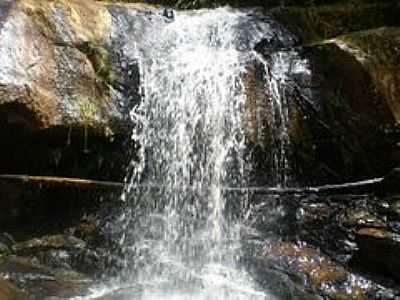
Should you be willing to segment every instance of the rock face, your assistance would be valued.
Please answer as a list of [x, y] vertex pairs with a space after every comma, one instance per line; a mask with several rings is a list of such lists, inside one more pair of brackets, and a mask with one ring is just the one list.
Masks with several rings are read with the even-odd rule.
[[[299, 156], [305, 156], [314, 153], [315, 160], [322, 162], [329, 171], [349, 180], [383, 175], [399, 164], [399, 148], [397, 144], [399, 137], [399, 124], [397, 102], [400, 96], [398, 89], [399, 81], [399, 73], [398, 68], [400, 56], [398, 49], [400, 45], [400, 32], [398, 28], [388, 28], [387, 27], [345, 35], [307, 48], [306, 52], [312, 59], [315, 81], [319, 87], [318, 100], [314, 101], [313, 110], [303, 111], [309, 117], [304, 130], [312, 142], [308, 144], [300, 141], [299, 146]], [[303, 151], [306, 147], [315, 149], [311, 152]]]
[[[273, 8], [267, 11], [300, 38], [293, 47], [273, 45], [273, 52], [284, 57], [296, 52], [289, 61], [289, 66], [285, 72], [288, 87], [284, 91], [287, 108], [287, 132], [289, 143], [284, 151], [288, 157], [289, 173], [296, 174], [292, 184], [305, 185], [316, 185], [339, 182], [354, 181], [374, 177], [381, 177], [400, 164], [398, 103], [400, 98], [399, 87], [399, 41], [400, 34], [398, 16], [400, 6], [395, 2], [379, 3], [373, 1], [359, 5], [339, 4], [322, 6]], [[245, 79], [248, 97], [249, 123], [249, 139], [257, 168], [261, 170], [257, 176], [263, 178], [259, 184], [265, 184], [273, 158], [271, 152], [278, 146], [273, 137], [275, 129], [269, 120], [275, 111], [271, 107], [269, 94], [262, 82], [265, 77], [262, 64], [257, 62], [248, 67]], [[256, 51], [269, 62], [272, 48], [267, 45], [261, 45]], [[298, 70], [303, 64], [310, 72]]]
[[[132, 31], [133, 25], [118, 17], [134, 13], [139, 23], [146, 19], [146, 13], [162, 15], [162, 9], [140, 4], [111, 4], [107, 2], [83, 1], [40, 1], [22, 0], [3, 2], [0, 7], [0, 58], [2, 65], [0, 72], [0, 129], [0, 139], [6, 143], [0, 153], [0, 173], [16, 173], [89, 177], [97, 179], [119, 180], [123, 178], [124, 153], [117, 153], [130, 126], [126, 112], [140, 100], [140, 71], [137, 63], [126, 54], [134, 45], [126, 39], [141, 39], [142, 30]], [[338, 36], [336, 35], [386, 25], [397, 25], [398, 5], [394, 2], [379, 4], [317, 6], [311, 9], [288, 7], [268, 11], [304, 42], [334, 38], [306, 46], [297, 43], [298, 60], [308, 59], [313, 73], [308, 79], [293, 75], [294, 86], [289, 93], [289, 133], [292, 149], [292, 169], [304, 183], [310, 184], [357, 179], [381, 175], [400, 162], [400, 155], [397, 147], [399, 110], [399, 73], [395, 66], [399, 64], [398, 43], [399, 29], [386, 27]], [[261, 113], [259, 107], [264, 106], [263, 116], [250, 131], [250, 140], [259, 164], [273, 160], [264, 153], [274, 142], [269, 114], [268, 97], [260, 70], [260, 65], [249, 65], [245, 80], [250, 87], [248, 91], [251, 112]], [[255, 48], [263, 55], [272, 49], [288, 53], [287, 45], [271, 40]], [[24, 151], [26, 147], [32, 147], [29, 152]], [[296, 45], [294, 40], [289, 48]]]
[[[400, 150], [398, 142], [400, 136], [398, 104], [400, 99], [399, 86], [400, 32], [398, 27], [384, 27], [353, 33], [310, 45], [298, 47], [299, 59], [291, 61], [295, 67], [301, 59], [307, 60], [311, 72], [309, 76], [305, 73], [299, 77], [294, 70], [291, 76], [290, 90], [288, 90], [289, 118], [288, 133], [292, 148], [290, 159], [294, 173], [298, 175], [298, 182], [305, 184], [316, 184], [351, 181], [374, 177], [381, 177], [400, 164]], [[272, 145], [268, 138], [268, 124], [267, 122], [265, 138], [258, 139], [265, 149], [270, 149]], [[253, 83], [254, 95], [258, 95], [260, 87]]]
[[[129, 161], [131, 144], [126, 137], [130, 129], [127, 112], [133, 103], [133, 97], [126, 97], [138, 88], [138, 73], [132, 70], [129, 81], [125, 73], [120, 72], [119, 45], [114, 47], [110, 37], [114, 34], [112, 15], [108, 6], [94, 1], [0, 1], [0, 59], [1, 63], [0, 78], [0, 174], [15, 174], [48, 175], [118, 181], [122, 181], [125, 175], [125, 166]], [[10, 224], [21, 218], [28, 220], [30, 216], [57, 215], [57, 211], [65, 214], [69, 209], [61, 203], [66, 201], [71, 204], [75, 201], [94, 198], [77, 189], [51, 189], [31, 188], [0, 182], [0, 224]], [[100, 199], [102, 195], [96, 192], [95, 198]], [[132, 5], [139, 10], [146, 8]], [[125, 146], [129, 150], [121, 151]]]
[[[118, 154], [122, 142], [119, 135], [124, 135], [129, 126], [124, 113], [126, 109], [116, 88], [118, 76], [114, 76], [111, 67], [110, 37], [112, 30], [112, 17], [106, 6], [93, 1], [24, 1], [1, 2], [0, 11], [0, 58], [2, 65], [0, 72], [0, 138], [3, 146], [0, 152], [1, 162], [0, 173], [13, 173], [59, 175], [95, 178], [98, 173], [102, 178], [121, 180], [124, 158]], [[111, 165], [103, 156], [116, 157]]]
[[399, 21], [398, 16], [400, 9], [397, 1], [364, 1], [364, 3], [353, 1], [341, 1], [341, 3], [330, 5], [311, 5], [311, 7], [288, 6], [286, 7], [272, 8], [271, 13], [292, 32], [296, 34], [302, 41], [302, 43], [307, 43], [319, 41], [354, 32], [385, 26], [399, 26]]
[[114, 118], [120, 118], [116, 104], [109, 100], [110, 96], [106, 89], [107, 79], [107, 54], [104, 48], [110, 31], [111, 23], [111, 16], [105, 7], [98, 5], [94, 2], [64, 1], [48, 2], [44, 1], [39, 4], [35, 1], [18, 1], [8, 11], [2, 26], [1, 37], [0, 58], [3, 66], [0, 72], [0, 105], [15, 110], [15, 115], [8, 116], [8, 123], [22, 123], [34, 129], [67, 124], [101, 122], [108, 123]]

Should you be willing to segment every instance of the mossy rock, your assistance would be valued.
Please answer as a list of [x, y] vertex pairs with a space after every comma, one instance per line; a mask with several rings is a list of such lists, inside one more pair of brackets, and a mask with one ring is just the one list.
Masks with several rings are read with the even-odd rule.
[[399, 25], [400, 6], [394, 2], [386, 2], [384, 3], [376, 3], [360, 5], [350, 3], [320, 6], [316, 6], [308, 8], [298, 7], [290, 7], [276, 8], [271, 11], [272, 15], [284, 25], [292, 32], [302, 39], [303, 43], [308, 43], [318, 41], [353, 32], [384, 26], [392, 26]]
[[[295, 130], [289, 131], [294, 151], [292, 161], [296, 162], [297, 171], [307, 183], [312, 184], [352, 181], [383, 176], [400, 163], [400, 150], [397, 144], [400, 139], [399, 123], [400, 119], [400, 74], [398, 70], [400, 54], [400, 30], [396, 27], [385, 27], [377, 29], [362, 31], [316, 43], [299, 49], [301, 55], [309, 60], [313, 78], [310, 85], [314, 98], [308, 99], [301, 96], [292, 103], [297, 109], [292, 108], [300, 117], [290, 118]], [[307, 182], [308, 177], [312, 182]]]

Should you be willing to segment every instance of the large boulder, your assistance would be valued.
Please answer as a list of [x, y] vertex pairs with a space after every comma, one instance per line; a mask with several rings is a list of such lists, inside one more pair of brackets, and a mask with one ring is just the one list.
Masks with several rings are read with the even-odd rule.
[[[3, 1], [0, 5], [0, 138], [2, 145], [0, 152], [0, 174], [58, 175], [122, 181], [125, 172], [124, 168], [128, 161], [129, 151], [119, 151], [124, 145], [130, 148], [129, 142], [126, 142], [131, 126], [127, 112], [134, 103], [131, 96], [138, 89], [139, 79], [137, 69], [134, 65], [129, 76], [126, 71], [120, 72], [122, 62], [118, 60], [120, 47], [116, 40], [110, 41], [115, 32], [114, 19], [107, 4], [91, 1], [40, 1], [23, 0], [19, 1]], [[132, 4], [120, 9], [125, 10], [134, 8], [138, 11], [147, 9], [145, 5], [136, 5]]]
[[[400, 12], [400, 7], [397, 1], [340, 1], [340, 3], [320, 3], [324, 5], [315, 5], [314, 1], [309, 1], [308, 7], [300, 7], [298, 1], [295, 3], [291, 3], [298, 6], [283, 6], [274, 8], [268, 11], [292, 32], [298, 36], [304, 43], [314, 42], [358, 31], [385, 26], [396, 26], [400, 25], [398, 16]], [[310, 4], [310, 2], [314, 2], [314, 5]]]
[[290, 132], [294, 150], [293, 159], [297, 164], [298, 172], [309, 179], [309, 183], [320, 184], [326, 182], [354, 181], [370, 177], [381, 177], [400, 163], [400, 150], [398, 142], [400, 136], [399, 125], [400, 74], [398, 67], [400, 60], [400, 27], [384, 27], [376, 29], [358, 32], [342, 36], [303, 48], [303, 56], [309, 60], [312, 72], [312, 80], [306, 85], [298, 84], [298, 95], [293, 98], [293, 115], [292, 122], [297, 129]]
[[[61, 268], [52, 268], [48, 266], [41, 265], [35, 258], [28, 258], [16, 256], [11, 256], [6, 259], [0, 261], [0, 270], [2, 275], [8, 278], [7, 282], [0, 280], [0, 299], [9, 300], [38, 299], [70, 299], [88, 293], [89, 286], [94, 283], [88, 277], [75, 271]], [[21, 289], [26, 293], [21, 293]]]
[[7, 123], [18, 123], [25, 126], [29, 126], [33, 129], [61, 125], [80, 123], [107, 123], [116, 118], [120, 118], [116, 103], [110, 100], [109, 90], [107, 86], [110, 75], [107, 71], [107, 54], [104, 48], [111, 29], [111, 17], [106, 8], [93, 2], [69, 1], [40, 1], [17, 1], [7, 12], [0, 33], [0, 58], [2, 62], [2, 67], [0, 71], [0, 105], [3, 110], [9, 110], [15, 113], [7, 116]]
[[368, 289], [363, 290], [361, 286], [361, 280], [351, 274], [343, 267], [337, 264], [319, 251], [312, 247], [304, 245], [298, 245], [286, 242], [271, 244], [267, 243], [263, 250], [260, 254], [259, 259], [260, 263], [266, 268], [271, 268], [279, 270], [285, 270], [287, 274], [291, 277], [293, 281], [300, 281], [310, 289], [330, 299], [363, 299], [369, 293]]
[[359, 248], [359, 252], [357, 258], [369, 266], [369, 269], [375, 272], [387, 273], [395, 278], [399, 281], [400, 280], [400, 276], [398, 271], [400, 267], [400, 259], [398, 255], [400, 248], [400, 235], [391, 231], [374, 228], [362, 228], [356, 232], [356, 241]]

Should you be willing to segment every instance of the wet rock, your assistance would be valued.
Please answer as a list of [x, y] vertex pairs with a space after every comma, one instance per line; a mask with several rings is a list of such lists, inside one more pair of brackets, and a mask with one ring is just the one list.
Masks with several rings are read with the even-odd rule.
[[92, 243], [96, 242], [97, 238], [98, 240], [100, 235], [99, 222], [100, 224], [99, 216], [95, 216], [94, 214], [85, 214], [81, 219], [79, 225], [74, 228], [72, 228], [73, 234], [78, 237], [88, 242], [92, 242]]
[[368, 226], [378, 228], [387, 228], [387, 224], [377, 216], [370, 212], [366, 210], [359, 209], [354, 210], [348, 209], [342, 217], [340, 221], [341, 221], [342, 225], [350, 229], [351, 228], [357, 228], [365, 226]]
[[[400, 149], [398, 145], [400, 134], [398, 106], [399, 92], [399, 73], [396, 67], [400, 60], [400, 32], [398, 27], [383, 27], [352, 33], [294, 49], [281, 49], [274, 53], [289, 66], [281, 70], [285, 75], [286, 84], [282, 84], [281, 88], [285, 96], [281, 100], [288, 118], [285, 130], [279, 122], [274, 124], [274, 110], [271, 103], [271, 92], [262, 83], [271, 76], [263, 67], [263, 63], [257, 62], [249, 65], [244, 80], [247, 95], [246, 112], [248, 140], [258, 169], [263, 170], [258, 177], [268, 177], [268, 170], [274, 162], [273, 154], [268, 149], [278, 149], [283, 143], [288, 161], [288, 172], [298, 174], [295, 182], [288, 184], [315, 185], [350, 182], [369, 178], [380, 177], [400, 163]], [[270, 73], [274, 71], [274, 58], [261, 51]], [[288, 142], [280, 141], [279, 134], [287, 130]]]
[[330, 38], [340, 35], [347, 34], [351, 32], [364, 30], [377, 27], [399, 25], [399, 21], [397, 17], [400, 11], [400, 8], [395, 1], [385, 1], [366, 4], [358, 3], [343, 3], [331, 5], [304, 7], [292, 6], [276, 8], [272, 10], [272, 14], [290, 30], [303, 40], [304, 43]]
[[264, 269], [259, 271], [259, 280], [269, 291], [273, 291], [274, 296], [280, 299], [312, 300], [320, 300], [321, 298], [313, 291], [306, 287], [301, 283], [301, 279], [291, 274], [288, 275], [283, 269], [279, 271], [271, 269]]
[[[134, 72], [130, 75], [113, 70], [120, 68], [116, 64], [121, 47], [110, 39], [119, 28], [114, 28], [113, 19], [108, 4], [94, 1], [59, 1], [41, 2], [25, 0], [8, 5], [8, 1], [0, 6], [0, 58], [2, 65], [0, 72], [0, 138], [2, 145], [0, 152], [0, 173], [13, 174], [41, 174], [120, 181], [124, 176], [124, 167], [127, 161], [126, 154], [121, 155], [120, 150], [125, 140], [125, 136], [132, 126], [127, 112], [132, 104], [130, 99], [121, 96], [125, 88], [138, 89], [139, 81], [138, 72]], [[120, 8], [124, 11], [149, 9], [149, 5], [127, 5]], [[132, 77], [137, 80], [125, 81], [126, 77]], [[112, 157], [116, 160], [110, 161], [107, 157]], [[31, 151], [24, 151], [28, 147]]]
[[42, 265], [46, 266], [52, 269], [57, 269], [76, 270], [85, 274], [95, 275], [104, 272], [107, 259], [105, 256], [106, 251], [100, 247], [95, 250], [90, 249], [84, 241], [76, 237], [69, 235], [63, 235], [59, 235], [45, 236], [40, 238], [36, 238], [23, 242], [17, 243], [13, 248], [14, 252], [20, 255], [25, 256], [38, 261]]
[[[2, 63], [0, 76], [0, 174], [16, 174], [47, 175], [115, 181], [122, 181], [125, 175], [125, 166], [129, 162], [130, 150], [121, 152], [121, 147], [132, 148], [126, 137], [131, 125], [120, 92], [114, 85], [117, 79], [120, 88], [120, 82], [126, 74], [115, 75], [112, 69], [114, 51], [120, 50], [119, 45], [112, 49], [110, 37], [115, 29], [108, 5], [93, 1], [24, 1], [0, 1], [0, 59]], [[7, 183], [0, 180], [0, 226], [13, 229], [23, 219], [27, 228], [37, 229], [47, 222], [58, 227], [72, 226], [67, 222], [78, 220], [83, 210], [87, 211], [106, 197], [111, 197], [110, 193], [95, 191], [90, 192], [74, 188], [63, 187], [53, 188], [39, 184], [35, 186], [28, 183], [20, 184]], [[125, 84], [137, 89], [138, 83], [131, 81]], [[123, 10], [135, 9], [133, 5]], [[136, 10], [145, 9], [137, 5]]]
[[34, 258], [25, 258], [12, 255], [0, 261], [0, 273], [5, 276], [14, 284], [24, 291], [29, 297], [29, 299], [36, 299], [41, 300], [49, 297], [70, 298], [81, 295], [84, 295], [92, 282], [89, 278], [81, 274], [71, 270], [59, 269], [53, 269], [47, 266], [42, 265]]
[[25, 300], [29, 299], [22, 291], [15, 286], [9, 281], [8, 280], [0, 279], [0, 299], [5, 300]]
[[16, 242], [12, 236], [8, 233], [5, 232], [0, 234], [0, 242], [1, 242], [11, 248]]
[[12, 248], [15, 243], [15, 241], [11, 235], [7, 233], [1, 233], [0, 236], [0, 257], [6, 255], [10, 254], [12, 252]]
[[[88, 124], [100, 118], [101, 107], [108, 104], [98, 100], [101, 93], [98, 89], [96, 82], [96, 68], [85, 51], [80, 49], [82, 44], [100, 44], [104, 41], [110, 25], [110, 17], [102, 6], [97, 5], [93, 2], [83, 4], [75, 2], [60, 1], [56, 7], [52, 3], [37, 5], [32, 1], [21, 1], [12, 9], [3, 25], [0, 37], [2, 41], [0, 51], [3, 63], [0, 78], [0, 106], [9, 108], [10, 112], [7, 119], [9, 124], [16, 123], [35, 129], [46, 128], [60, 124], [82, 122]], [[110, 115], [116, 111], [114, 107], [107, 105]], [[12, 51], [17, 41], [19, 51]], [[67, 89], [74, 90], [73, 94], [69, 93]], [[16, 40], [12, 36], [19, 36]]]
[[[343, 262], [349, 260], [356, 249], [352, 233], [354, 226], [358, 226], [357, 222], [363, 223], [362, 214], [357, 219], [354, 215], [357, 211], [362, 211], [365, 206], [365, 199], [362, 197], [358, 198], [350, 196], [344, 197], [322, 196], [306, 197], [301, 198], [296, 214], [297, 230], [301, 240], [306, 241], [322, 249], [326, 253], [337, 260]], [[368, 211], [366, 207], [364, 210]]]
[[374, 228], [362, 228], [356, 232], [356, 240], [359, 250], [357, 258], [363, 261], [367, 265], [376, 273], [386, 272], [395, 278], [399, 281], [400, 279], [399, 271], [400, 267], [400, 258], [398, 254], [400, 250], [400, 235], [387, 230]]
[[299, 210], [298, 215], [298, 219], [305, 224], [309, 225], [311, 227], [319, 226], [327, 223], [334, 212], [335, 208], [326, 203], [312, 203], [310, 204], [302, 205]]
[[29, 276], [29, 274], [36, 274], [43, 277], [49, 277], [53, 275], [51, 269], [39, 264], [36, 258], [30, 258], [22, 257], [14, 255], [11, 255], [0, 261], [0, 272], [3, 274], [25, 274]]
[[82, 249], [86, 247], [86, 243], [82, 240], [70, 235], [63, 235], [54, 235], [46, 236], [39, 238], [35, 238], [31, 240], [23, 242], [17, 243], [13, 248], [14, 251], [19, 254], [28, 253], [50, 249], [63, 249], [67, 250], [72, 249]]
[[[114, 72], [111, 64], [113, 53], [111, 37], [115, 31], [112, 15], [107, 4], [94, 1], [81, 2], [76, 0], [38, 3], [30, 0], [23, 0], [14, 5], [5, 13], [6, 7], [0, 7], [6, 17], [0, 32], [0, 57], [4, 67], [0, 71], [0, 110], [6, 112], [5, 123], [26, 127], [31, 130], [51, 128], [58, 126], [85, 126], [107, 136], [127, 125], [117, 96], [120, 81], [124, 79]], [[135, 10], [149, 10], [150, 5], [127, 5], [120, 7], [122, 11]]]
[[302, 55], [309, 59], [312, 75], [311, 93], [298, 83], [298, 96], [293, 103], [299, 115], [294, 124], [297, 129], [290, 131], [293, 153], [292, 161], [296, 162], [295, 168], [306, 184], [340, 183], [354, 181], [366, 178], [381, 177], [400, 163], [400, 149], [397, 145], [400, 133], [398, 120], [399, 74], [396, 67], [399, 63], [400, 55], [399, 51], [400, 33], [399, 28], [384, 27], [341, 36], [305, 47]]
[[400, 194], [400, 168], [394, 168], [390, 173], [386, 175], [380, 184], [379, 188], [379, 192], [381, 195]]
[[352, 280], [352, 275], [344, 268], [334, 262], [314, 248], [308, 246], [291, 244], [292, 243], [280, 243], [266, 246], [263, 251], [260, 258], [265, 266], [280, 270], [284, 270], [290, 274], [292, 280], [299, 281], [303, 284], [323, 295], [328, 296], [338, 293], [346, 295], [349, 299], [358, 295], [363, 296], [364, 292], [360, 287], [357, 280]]
[[265, 269], [271, 268], [288, 274], [292, 281], [302, 284], [317, 293], [329, 299], [365, 299], [371, 297], [371, 299], [382, 292], [368, 280], [358, 275], [353, 274], [348, 271], [341, 265], [336, 263], [316, 249], [312, 247], [304, 245], [298, 245], [286, 242], [268, 244], [263, 250], [259, 258]]
[[10, 248], [6, 245], [0, 242], [0, 257], [6, 255], [10, 253]]
[[400, 220], [400, 201], [394, 201], [396, 202], [392, 202], [389, 207], [390, 211], [393, 215], [395, 215], [396, 220]]
[[348, 275], [345, 269], [336, 265], [327, 258], [322, 256], [317, 250], [310, 247], [298, 246], [294, 244], [286, 243], [281, 243], [276, 245], [268, 246], [263, 250], [262, 256], [269, 262], [273, 264], [285, 264], [292, 268], [303, 275], [305, 275], [312, 285], [316, 286], [320, 286], [323, 284], [327, 284], [345, 280]]

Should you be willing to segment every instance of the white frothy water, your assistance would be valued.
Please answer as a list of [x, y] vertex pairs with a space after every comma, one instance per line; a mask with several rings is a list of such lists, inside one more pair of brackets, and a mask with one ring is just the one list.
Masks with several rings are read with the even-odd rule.
[[[124, 232], [120, 241], [124, 254], [126, 267], [121, 277], [128, 287], [134, 286], [138, 291], [131, 299], [275, 299], [256, 284], [240, 263], [241, 256], [240, 231], [246, 212], [238, 208], [246, 206], [246, 197], [226, 193], [224, 187], [229, 186], [238, 188], [247, 186], [246, 175], [251, 165], [245, 160], [245, 87], [242, 80], [248, 62], [257, 58], [253, 49], [255, 45], [270, 34], [270, 38], [282, 33], [273, 31], [272, 25], [247, 13], [222, 8], [214, 10], [203, 10], [192, 12], [176, 12], [172, 21], [155, 15], [133, 24], [134, 32], [141, 32], [133, 39], [128, 39], [121, 51], [139, 63], [142, 100], [129, 114], [135, 125], [132, 138], [138, 146], [137, 157], [131, 161], [132, 173], [127, 179], [129, 185], [122, 197], [128, 207], [119, 220]], [[287, 118], [283, 101], [275, 98], [279, 91], [272, 81], [268, 88], [273, 90], [274, 101], [282, 105], [277, 112]], [[118, 16], [119, 27], [131, 28], [126, 20]], [[137, 186], [146, 184], [160, 188], [138, 189]], [[234, 202], [237, 210], [233, 214], [227, 207]], [[138, 12], [133, 12], [128, 18], [136, 19]], [[281, 72], [275, 67], [271, 72]], [[164, 20], [155, 22], [153, 18]]]
[[[135, 219], [132, 238], [133, 244], [123, 241], [124, 246], [134, 249], [134, 257], [142, 257], [144, 251], [146, 262], [136, 264], [131, 277], [144, 288], [141, 294], [143, 299], [265, 299], [265, 294], [256, 290], [248, 275], [239, 265], [240, 250], [238, 221], [225, 215], [226, 200], [221, 187], [225, 185], [245, 186], [244, 161], [245, 140], [243, 123], [245, 96], [241, 77], [245, 71], [246, 52], [241, 52], [237, 47], [239, 42], [236, 27], [243, 16], [222, 10], [206, 11], [193, 14], [177, 12], [174, 21], [162, 28], [158, 35], [146, 41], [147, 50], [139, 51], [144, 45], [137, 45], [142, 76], [143, 98], [142, 103], [130, 112], [136, 127], [132, 137], [141, 147], [139, 160], [133, 164], [134, 171], [127, 194], [136, 203], [140, 202], [140, 215], [133, 213]], [[164, 186], [158, 194], [152, 191], [145, 195], [133, 187], [140, 181]], [[235, 202], [240, 199], [228, 199]]]

